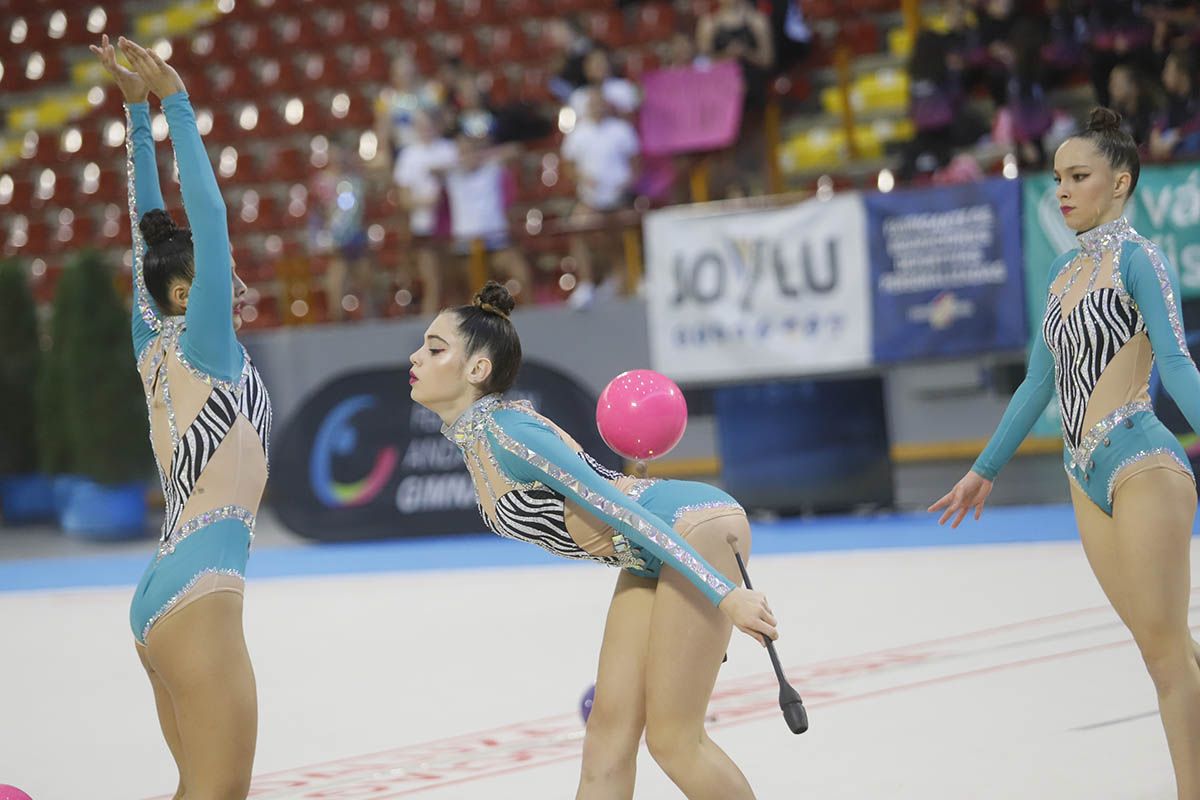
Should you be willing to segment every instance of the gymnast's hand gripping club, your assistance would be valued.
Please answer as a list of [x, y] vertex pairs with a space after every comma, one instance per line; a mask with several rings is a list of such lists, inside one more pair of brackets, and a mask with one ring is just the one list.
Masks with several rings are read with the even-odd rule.
[[[804, 733], [808, 728], [808, 719], [800, 694], [786, 681], [773, 641], [764, 634], [763, 639], [769, 654], [780, 687], [779, 704], [788, 727], [795, 734]], [[746, 588], [753, 589], [751, 581], [742, 558], [736, 547], [736, 539], [730, 536], [728, 541], [732, 548]]]

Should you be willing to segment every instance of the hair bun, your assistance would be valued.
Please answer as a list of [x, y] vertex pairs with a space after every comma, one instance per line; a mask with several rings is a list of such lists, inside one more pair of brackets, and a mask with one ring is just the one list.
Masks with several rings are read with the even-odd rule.
[[143, 215], [139, 223], [139, 228], [147, 246], [153, 247], [168, 241], [182, 230], [174, 222], [168, 213], [162, 209], [152, 209]]
[[484, 311], [508, 319], [516, 304], [508, 289], [503, 285], [495, 281], [489, 281], [473, 299], [473, 304]]
[[1108, 133], [1120, 132], [1122, 119], [1121, 115], [1109, 108], [1103, 107], [1097, 107], [1091, 111], [1086, 129], [1091, 132]]

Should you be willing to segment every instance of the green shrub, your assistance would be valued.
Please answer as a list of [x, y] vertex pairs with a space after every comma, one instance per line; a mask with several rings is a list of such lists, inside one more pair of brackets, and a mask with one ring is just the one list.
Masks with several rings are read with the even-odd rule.
[[35, 392], [41, 358], [34, 302], [23, 265], [15, 259], [0, 260], [0, 475], [28, 474], [36, 471], [38, 462], [35, 422], [37, 415]]

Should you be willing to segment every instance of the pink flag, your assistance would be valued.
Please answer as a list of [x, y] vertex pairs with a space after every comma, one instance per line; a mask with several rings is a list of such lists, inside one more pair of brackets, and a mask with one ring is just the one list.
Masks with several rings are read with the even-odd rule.
[[721, 149], [734, 143], [740, 127], [744, 85], [739, 65], [732, 61], [723, 61], [700, 67], [669, 68], [648, 73], [641, 78], [644, 96], [639, 123], [643, 153], [647, 155], [665, 155]]

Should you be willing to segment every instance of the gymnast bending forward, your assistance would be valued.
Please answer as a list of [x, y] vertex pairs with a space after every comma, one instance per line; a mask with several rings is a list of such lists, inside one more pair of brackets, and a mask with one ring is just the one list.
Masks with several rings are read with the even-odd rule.
[[594, 560], [621, 568], [609, 610], [599, 660], [594, 702], [587, 724], [577, 799], [610, 800], [633, 797], [637, 751], [644, 732], [650, 755], [685, 795], [693, 800], [742, 800], [755, 795], [736, 764], [705, 734], [705, 714], [733, 625], [756, 639], [777, 637], [776, 622], [763, 594], [738, 586], [732, 539], [745, 558], [750, 550], [750, 529], [744, 510], [726, 493], [701, 483], [631, 478], [603, 468], [562, 430], [523, 402], [507, 402], [500, 397], [513, 385], [521, 362], [521, 344], [509, 314], [515, 305], [507, 290], [493, 281], [470, 304], [442, 312], [427, 329], [422, 346], [410, 356], [412, 398], [441, 417], [444, 434], [460, 448], [472, 477], [484, 522], [497, 534], [534, 543], [562, 557]]

